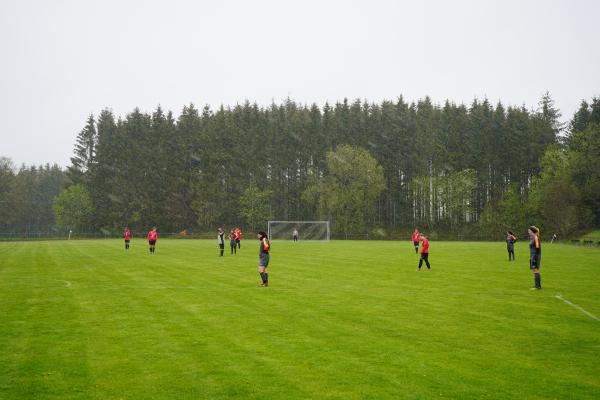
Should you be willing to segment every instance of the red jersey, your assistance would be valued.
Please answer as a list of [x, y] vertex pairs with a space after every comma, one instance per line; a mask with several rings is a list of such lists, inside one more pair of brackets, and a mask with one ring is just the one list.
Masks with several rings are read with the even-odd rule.
[[421, 253], [423, 254], [428, 253], [429, 245], [428, 240], [427, 238], [423, 238], [422, 243]]
[[416, 243], [417, 242], [419, 242], [419, 234], [420, 233], [416, 232], [412, 234], [412, 241]]
[[130, 240], [131, 238], [131, 231], [128, 229], [127, 228], [124, 232], [124, 239], [126, 240]]
[[240, 240], [241, 239], [242, 233], [240, 229], [236, 229], [234, 233], [235, 237], [236, 240]]
[[156, 241], [158, 237], [158, 233], [155, 231], [149, 231], [148, 236], [148, 240], [151, 241]]

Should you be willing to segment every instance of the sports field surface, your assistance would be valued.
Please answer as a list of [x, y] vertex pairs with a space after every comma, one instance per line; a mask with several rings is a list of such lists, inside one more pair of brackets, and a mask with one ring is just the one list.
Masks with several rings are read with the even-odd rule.
[[533, 280], [528, 264], [527, 243], [516, 243], [516, 262], [507, 262], [505, 243], [430, 242], [431, 271], [416, 271], [418, 259], [410, 242], [361, 241], [303, 242], [272, 242], [269, 288], [259, 288], [257, 240], [243, 240], [239, 254], [219, 257], [216, 241], [159, 239], [154, 257], [148, 254], [146, 241], [134, 240], [128, 253], [120, 240], [97, 240], [0, 243], [0, 399], [411, 399], [600, 399], [600, 249], [543, 243], [541, 291], [530, 291]]

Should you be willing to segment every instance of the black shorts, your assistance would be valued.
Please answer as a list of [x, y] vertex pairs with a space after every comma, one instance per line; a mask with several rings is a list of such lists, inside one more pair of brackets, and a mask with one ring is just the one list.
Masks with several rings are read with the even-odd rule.
[[421, 260], [427, 260], [428, 258], [428, 253], [421, 253]]
[[412, 243], [415, 245], [413, 246], [417, 247], [419, 244], [419, 242], [417, 241]]
[[268, 253], [264, 253], [259, 256], [259, 267], [268, 267], [268, 266], [270, 259], [270, 254]]
[[220, 243], [219, 246], [220, 249], [224, 249], [224, 245], [225, 247], [224, 243]]
[[151, 246], [155, 245], [156, 241], [157, 240], [149, 240], [149, 245]]
[[129, 243], [131, 241], [129, 239], [125, 239], [125, 243]]
[[534, 269], [535, 268], [539, 269], [541, 265], [541, 254], [537, 254], [539, 255], [531, 255], [530, 258], [530, 269]]

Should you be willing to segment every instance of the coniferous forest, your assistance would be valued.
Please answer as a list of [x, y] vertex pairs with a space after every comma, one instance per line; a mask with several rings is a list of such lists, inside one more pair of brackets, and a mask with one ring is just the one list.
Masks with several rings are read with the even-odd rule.
[[156, 225], [163, 232], [208, 232], [219, 226], [240, 226], [250, 229], [264, 228], [267, 220], [330, 220], [333, 232], [390, 237], [413, 228], [451, 238], [499, 238], [506, 229], [522, 232], [528, 224], [567, 237], [600, 224], [600, 98], [585, 102], [565, 125], [549, 94], [545, 94], [534, 110], [475, 99], [471, 104], [433, 103], [428, 97], [411, 104], [401, 99], [376, 103], [344, 100], [333, 105], [303, 105], [290, 100], [264, 108], [248, 102], [215, 110], [186, 105], [178, 117], [158, 106], [150, 115], [137, 109], [122, 117], [107, 109], [89, 118], [77, 136], [71, 166], [15, 167], [8, 158], [0, 158], [0, 231], [28, 231], [59, 227], [89, 232], [118, 232], [125, 224], [139, 232]]

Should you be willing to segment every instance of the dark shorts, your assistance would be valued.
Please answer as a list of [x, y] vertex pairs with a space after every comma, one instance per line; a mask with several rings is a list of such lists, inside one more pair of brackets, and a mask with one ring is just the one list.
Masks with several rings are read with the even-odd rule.
[[129, 243], [131, 241], [129, 239], [125, 239], [125, 243]]
[[240, 243], [240, 239], [236, 239], [235, 241], [236, 243]]
[[259, 256], [259, 262], [258, 266], [261, 267], [268, 267], [269, 261], [270, 261], [270, 257], [269, 253], [266, 253]]
[[530, 269], [534, 269], [535, 268], [539, 269], [541, 265], [541, 254], [539, 255], [531, 255], [530, 258]]
[[418, 247], [419, 243], [418, 241], [414, 242], [413, 243], [415, 247]]
[[153, 246], [154, 244], [155, 246], [156, 241], [154, 240], [149, 240], [149, 245]]
[[421, 253], [421, 260], [427, 260], [428, 258], [428, 253]]
[[220, 249], [224, 249], [224, 245], [225, 247], [224, 243], [220, 243], [219, 246]]

